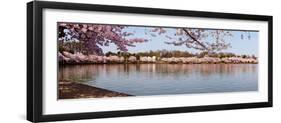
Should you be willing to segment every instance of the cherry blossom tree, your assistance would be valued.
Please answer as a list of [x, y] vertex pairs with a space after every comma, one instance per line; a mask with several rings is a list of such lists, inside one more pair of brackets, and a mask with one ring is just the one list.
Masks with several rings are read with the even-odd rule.
[[[67, 47], [70, 49], [76, 49], [83, 53], [87, 54], [91, 54], [104, 55], [103, 51], [101, 47], [104, 46], [109, 46], [110, 43], [116, 45], [118, 51], [127, 52], [129, 47], [134, 47], [136, 43], [142, 43], [148, 41], [147, 37], [132, 38], [128, 38], [129, 36], [134, 35], [135, 32], [129, 32], [123, 31], [130, 26], [116, 25], [92, 24], [88, 24], [80, 23], [82, 24], [74, 23], [58, 23], [59, 35], [58, 39], [62, 47]], [[180, 46], [184, 45], [188, 48], [195, 49], [204, 52], [217, 52], [231, 47], [230, 43], [226, 41], [227, 37], [233, 36], [232, 31], [225, 30], [221, 29], [211, 29], [189, 28], [183, 28], [177, 27], [173, 28], [149, 27], [149, 31], [145, 26], [145, 34], [154, 37], [164, 35], [168, 40], [163, 42], [169, 45]], [[241, 39], [243, 39], [245, 35], [241, 34]], [[173, 34], [169, 33], [167, 32], [173, 32]], [[250, 33], [248, 37], [250, 40]], [[73, 42], [71, 43], [66, 43], [64, 42]], [[136, 35], [132, 37], [137, 37]]]
[[102, 55], [104, 54], [102, 50], [101, 46], [107, 46], [111, 43], [115, 44], [117, 46], [117, 50], [126, 52], [128, 46], [133, 47], [135, 43], [142, 43], [147, 41], [147, 39], [141, 38], [133, 38], [127, 39], [126, 37], [134, 34], [130, 32], [121, 31], [127, 26], [117, 25], [110, 25], [88, 24], [66, 23], [58, 23], [59, 32], [59, 36], [58, 39], [61, 45], [64, 42], [79, 42], [79, 47], [83, 47], [79, 49], [84, 51], [81, 52], [88, 54], [93, 54]]

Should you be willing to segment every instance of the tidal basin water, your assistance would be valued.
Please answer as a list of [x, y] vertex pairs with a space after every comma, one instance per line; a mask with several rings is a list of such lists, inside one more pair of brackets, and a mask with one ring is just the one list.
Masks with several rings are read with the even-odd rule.
[[204, 93], [232, 92], [251, 91], [258, 91], [258, 64], [95, 64], [93, 65], [69, 65], [59, 66], [58, 80], [70, 80], [68, 81], [83, 83], [92, 86], [109, 90], [138, 96], [153, 95], [185, 94]]

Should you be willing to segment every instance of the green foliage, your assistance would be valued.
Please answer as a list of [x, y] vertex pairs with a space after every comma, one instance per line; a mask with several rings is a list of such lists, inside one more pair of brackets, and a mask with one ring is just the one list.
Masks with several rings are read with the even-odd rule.
[[110, 52], [108, 52], [104, 55], [108, 57], [109, 56], [117, 56], [117, 53], [115, 53], [108, 51]]
[[58, 51], [62, 53], [63, 51], [67, 51], [66, 50], [63, 46], [59, 45], [58, 50]]
[[202, 58], [207, 55], [208, 55], [208, 52], [202, 52], [197, 55], [198, 58]]
[[129, 58], [131, 56], [135, 56], [139, 61], [140, 57], [143, 57], [147, 56], [151, 57], [155, 56], [157, 59], [159, 58], [163, 58], [180, 57], [193, 57], [202, 58], [207, 56], [209, 57], [222, 58], [237, 57], [248, 58], [252, 58], [256, 59], [256, 56], [254, 55], [250, 56], [244, 55], [237, 55], [233, 53], [227, 53], [219, 52], [221, 53], [210, 52], [212, 53], [208, 52], [195, 53], [195, 54], [185, 51], [170, 51], [162, 50], [159, 50], [155, 51], [141, 52], [137, 53], [121, 52], [120, 51], [116, 53], [112, 52], [108, 52], [104, 54], [107, 56], [122, 56], [126, 59], [125, 60]]

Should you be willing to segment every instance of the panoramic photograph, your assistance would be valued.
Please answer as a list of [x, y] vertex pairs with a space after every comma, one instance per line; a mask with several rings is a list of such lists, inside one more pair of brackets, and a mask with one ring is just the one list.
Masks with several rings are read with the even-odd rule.
[[119, 97], [144, 96], [170, 95], [185, 94], [227, 93], [258, 91], [258, 53], [259, 31], [251, 30], [217, 29], [189, 27], [167, 27], [139, 25], [126, 25], [106, 24], [65, 22], [57, 22], [57, 41], [58, 49], [57, 53], [58, 61], [58, 99], [108, 98]]

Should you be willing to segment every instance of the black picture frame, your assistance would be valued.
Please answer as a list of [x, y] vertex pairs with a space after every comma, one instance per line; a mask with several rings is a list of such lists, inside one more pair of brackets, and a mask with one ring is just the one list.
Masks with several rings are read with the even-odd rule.
[[[273, 43], [273, 17], [271, 16], [242, 14], [224, 13], [211, 12], [191, 11], [180, 10], [162, 9], [151, 8], [129, 7], [120, 6], [98, 5], [88, 4], [74, 3], [52, 2], [38, 1], [35, 1], [27, 3], [27, 120], [34, 122], [55, 121], [87, 119], [114, 117], [132, 116], [143, 115], [164, 114], [175, 113], [192, 112], [209, 111], [218, 110], [241, 109], [250, 108], [269, 107], [273, 107], [273, 97], [272, 92], [273, 83], [272, 79], [273, 51], [272, 47]], [[218, 18], [229, 19], [252, 20], [260, 21], [264, 21], [268, 22], [268, 101], [264, 102], [251, 103], [231, 104], [215, 105], [183, 107], [166, 107], [154, 109], [124, 110], [120, 111], [94, 112], [88, 113], [83, 112], [79, 113], [68, 114], [46, 115], [43, 114], [43, 100], [42, 89], [43, 91], [42, 76], [43, 69], [42, 64], [42, 44], [43, 46], [42, 39], [42, 20], [43, 14], [42, 10], [46, 8], [54, 9], [77, 10], [95, 11], [106, 12], [131, 13], [174, 16], [191, 17]]]

